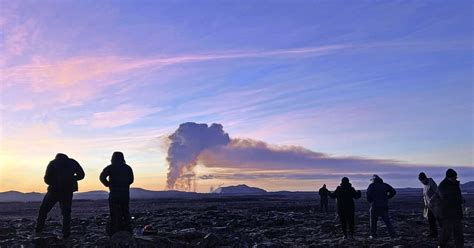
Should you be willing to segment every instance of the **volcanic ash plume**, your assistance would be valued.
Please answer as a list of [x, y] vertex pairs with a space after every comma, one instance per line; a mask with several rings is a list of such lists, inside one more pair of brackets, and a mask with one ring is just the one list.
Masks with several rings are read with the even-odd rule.
[[181, 124], [177, 130], [173, 134], [168, 137], [170, 141], [168, 152], [167, 160], [169, 164], [169, 171], [167, 177], [167, 189], [182, 189], [189, 190], [191, 189], [192, 181], [195, 177], [194, 168], [197, 163], [198, 157], [204, 150], [221, 146], [224, 146], [230, 143], [229, 135], [223, 131], [223, 126], [219, 124], [213, 124], [209, 126], [206, 124], [200, 124], [190, 122]]

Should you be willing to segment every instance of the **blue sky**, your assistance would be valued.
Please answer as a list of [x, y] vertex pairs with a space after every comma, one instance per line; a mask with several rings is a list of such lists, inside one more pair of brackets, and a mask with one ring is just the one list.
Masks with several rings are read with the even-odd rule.
[[[1, 125], [0, 189], [44, 190], [40, 176], [56, 152], [65, 152], [83, 164], [88, 173], [83, 190], [100, 188], [97, 176], [115, 150], [122, 150], [138, 175], [137, 186], [156, 189], [164, 188], [167, 170], [165, 137], [184, 122], [221, 123], [232, 137], [249, 138], [277, 145], [294, 145], [336, 156], [355, 156], [380, 159], [389, 159], [426, 166], [454, 166], [473, 167], [473, 42], [472, 1], [445, 2], [331, 1], [135, 1], [1, 1], [0, 36], [1, 69], [0, 102]], [[323, 182], [318, 180], [273, 182], [262, 178], [244, 183], [274, 189], [308, 190]], [[205, 191], [212, 185], [240, 183], [240, 181], [198, 182], [198, 190]], [[29, 183], [17, 181], [14, 175], [32, 177]], [[209, 172], [205, 165], [201, 165], [198, 172]], [[463, 179], [474, 179], [472, 173]], [[394, 179], [394, 184], [406, 184]]]

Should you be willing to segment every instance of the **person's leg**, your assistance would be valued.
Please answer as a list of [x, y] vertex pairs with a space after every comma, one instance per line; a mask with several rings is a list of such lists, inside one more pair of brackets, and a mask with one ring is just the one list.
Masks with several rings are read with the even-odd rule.
[[120, 205], [115, 201], [109, 200], [110, 218], [110, 227], [111, 235], [120, 230], [121, 218]]
[[340, 221], [343, 234], [346, 239], [347, 237], [347, 228], [346, 223], [347, 225], [347, 219], [345, 214], [341, 212], [338, 214], [339, 216]]
[[456, 248], [460, 248], [464, 247], [464, 241], [463, 228], [463, 224], [461, 219], [457, 220], [453, 223], [453, 229], [455, 245]]
[[370, 230], [371, 236], [376, 237], [377, 235], [377, 225], [378, 215], [377, 211], [373, 208], [370, 208]]
[[122, 211], [123, 211], [124, 226], [124, 230], [131, 232], [132, 232], [132, 230], [130, 220], [129, 203], [129, 201], [127, 201], [123, 203]]
[[324, 208], [325, 210], [323, 211], [328, 212], [328, 199], [325, 199], [324, 202]]
[[389, 216], [388, 209], [386, 210], [384, 210], [381, 214], [383, 220], [385, 224], [386, 225], [390, 235], [392, 238], [396, 236], [395, 230], [394, 229], [391, 223]]
[[441, 230], [441, 234], [438, 241], [441, 248], [447, 247], [448, 242], [450, 238], [452, 230], [452, 221], [448, 219], [443, 219], [442, 222]]
[[355, 224], [354, 217], [354, 212], [353, 212], [349, 213], [349, 214], [347, 218], [348, 224], [349, 225], [350, 237], [352, 238], [354, 234], [354, 228]]
[[438, 235], [438, 233], [436, 223], [436, 219], [432, 211], [430, 210], [428, 210], [428, 217], [429, 227], [430, 233], [429, 231], [429, 236], [433, 237], [437, 237]]
[[43, 200], [39, 210], [36, 226], [35, 231], [36, 232], [38, 233], [43, 231], [44, 226], [47, 215], [52, 208], [53, 208], [57, 201], [57, 199], [54, 193], [48, 192], [47, 192]]
[[64, 238], [65, 238], [69, 237], [70, 233], [71, 209], [72, 205], [72, 203], [73, 193], [71, 192], [63, 195], [62, 195], [60, 200], [59, 200], [61, 211], [62, 217], [63, 215], [63, 220], [62, 233]]

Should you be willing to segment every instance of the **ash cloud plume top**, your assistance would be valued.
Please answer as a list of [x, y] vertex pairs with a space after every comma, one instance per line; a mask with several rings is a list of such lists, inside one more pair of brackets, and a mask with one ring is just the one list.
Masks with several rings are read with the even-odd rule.
[[215, 123], [211, 125], [188, 122], [181, 124], [175, 132], [169, 136], [170, 144], [168, 151], [167, 160], [169, 164], [169, 171], [167, 177], [167, 189], [180, 189], [191, 190], [191, 180], [195, 178], [194, 167], [196, 166], [199, 156], [204, 150], [226, 145], [230, 143], [230, 138], [228, 134], [224, 132], [222, 125]]

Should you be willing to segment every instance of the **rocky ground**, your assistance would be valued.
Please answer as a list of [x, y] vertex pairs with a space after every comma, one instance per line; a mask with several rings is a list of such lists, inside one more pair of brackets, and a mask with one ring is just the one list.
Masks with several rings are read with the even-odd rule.
[[[312, 194], [292, 194], [288, 195], [273, 195], [249, 197], [213, 197], [197, 199], [168, 199], [131, 201], [131, 211], [133, 218], [134, 234], [118, 233], [112, 239], [106, 236], [105, 229], [108, 218], [108, 206], [106, 201], [75, 201], [73, 205], [72, 234], [69, 240], [60, 239], [61, 221], [58, 206], [53, 210], [47, 223], [45, 232], [40, 236], [33, 235], [34, 224], [39, 203], [0, 203], [0, 247], [216, 247], [429, 247], [436, 247], [436, 240], [424, 237], [428, 231], [427, 222], [422, 216], [422, 202], [419, 195], [411, 194], [398, 194], [391, 203], [391, 216], [399, 236], [395, 239], [390, 239], [383, 224], [379, 222], [379, 238], [372, 240], [368, 239], [369, 225], [368, 206], [364, 198], [357, 200], [356, 226], [356, 236], [354, 240], [344, 240], [334, 213], [334, 201], [330, 201], [331, 213], [320, 213], [317, 208], [316, 196]], [[466, 247], [474, 247], [474, 214], [468, 211], [465, 221], [465, 231]], [[141, 229], [149, 223], [157, 229], [156, 235], [145, 236], [141, 235]], [[471, 210], [474, 206], [474, 195], [467, 195], [466, 207]]]

